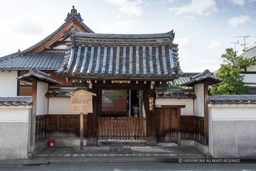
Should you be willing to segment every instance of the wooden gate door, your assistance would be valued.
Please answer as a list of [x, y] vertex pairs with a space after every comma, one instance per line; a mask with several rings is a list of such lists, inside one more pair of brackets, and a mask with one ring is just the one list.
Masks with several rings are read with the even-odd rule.
[[156, 111], [156, 121], [157, 141], [160, 142], [166, 142], [179, 143], [180, 137], [179, 131], [180, 127], [180, 108], [157, 108]]

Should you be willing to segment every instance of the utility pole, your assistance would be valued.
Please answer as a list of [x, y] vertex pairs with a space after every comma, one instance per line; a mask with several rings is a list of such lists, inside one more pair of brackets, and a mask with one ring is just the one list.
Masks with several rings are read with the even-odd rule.
[[247, 35], [243, 36], [237, 36], [234, 38], [243, 38], [244, 42], [244, 43], [240, 45], [244, 47], [245, 50], [245, 48], [248, 43], [246, 43], [246, 39], [250, 37], [250, 35]]
[[236, 45], [239, 45], [239, 41], [238, 40], [235, 42], [231, 42], [229, 43], [234, 44], [234, 49], [237, 54], [238, 51], [236, 49]]

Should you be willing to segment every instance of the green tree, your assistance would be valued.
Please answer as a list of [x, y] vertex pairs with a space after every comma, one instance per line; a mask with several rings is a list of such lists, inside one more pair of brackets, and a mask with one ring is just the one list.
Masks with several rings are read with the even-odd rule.
[[211, 91], [209, 92], [213, 95], [223, 95], [242, 94], [248, 94], [248, 87], [246, 87], [243, 83], [243, 77], [240, 73], [243, 68], [248, 67], [249, 67], [256, 64], [253, 58], [244, 58], [241, 56], [237, 56], [236, 52], [231, 48], [227, 48], [229, 49], [226, 49], [226, 53], [221, 56], [223, 59], [223, 63], [220, 68], [216, 76], [224, 80], [222, 81], [224, 82], [217, 84], [213, 85]]

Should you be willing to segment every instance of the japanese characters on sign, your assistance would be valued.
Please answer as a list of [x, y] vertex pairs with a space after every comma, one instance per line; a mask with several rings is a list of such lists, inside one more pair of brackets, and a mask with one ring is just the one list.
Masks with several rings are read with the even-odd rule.
[[93, 113], [93, 109], [92, 96], [94, 96], [96, 95], [92, 93], [87, 91], [81, 90], [76, 92], [71, 93], [71, 113], [76, 113], [74, 114], [82, 113], [86, 114], [91, 113]]

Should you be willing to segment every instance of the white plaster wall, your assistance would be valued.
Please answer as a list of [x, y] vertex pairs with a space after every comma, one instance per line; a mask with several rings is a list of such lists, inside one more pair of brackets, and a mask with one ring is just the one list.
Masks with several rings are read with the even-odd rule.
[[28, 159], [29, 148], [30, 144], [29, 137], [30, 139], [30, 122], [31, 106], [0, 106], [0, 155], [0, 160], [24, 159]]
[[17, 96], [17, 71], [0, 71], [0, 97], [10, 97]]
[[224, 105], [208, 105], [209, 127], [209, 152], [215, 157], [237, 157], [241, 156], [245, 157], [254, 156], [256, 155], [255, 144], [256, 136], [255, 132], [256, 124], [256, 104], [226, 104]]
[[244, 105], [240, 104], [229, 104], [231, 105], [226, 104], [224, 105], [208, 105], [209, 109], [209, 113], [211, 113], [211, 117], [212, 121], [233, 121], [250, 120], [256, 120], [256, 105], [252, 104], [248, 104]]
[[185, 105], [185, 108], [181, 108], [181, 115], [193, 115], [193, 99], [156, 99], [155, 103], [157, 104], [155, 105]]
[[70, 98], [49, 98], [49, 114], [71, 114], [70, 103]]
[[42, 82], [38, 82], [37, 85], [37, 100], [36, 115], [43, 115], [47, 114], [48, 104], [48, 98], [45, 97], [46, 92], [47, 94], [48, 88], [48, 83]]
[[28, 122], [29, 120], [29, 114], [31, 109], [31, 105], [30, 107], [24, 106], [0, 106], [0, 122]]
[[197, 116], [204, 117], [204, 84], [202, 83], [198, 84], [195, 84], [194, 86], [194, 90], [196, 97], [196, 99], [194, 101], [194, 115]]
[[209, 145], [208, 143], [209, 149], [209, 153], [213, 155], [213, 137], [212, 122], [212, 108], [209, 108], [209, 104], [208, 106], [208, 133], [209, 143], [208, 141]]
[[[256, 84], [256, 74], [240, 74], [244, 76], [243, 82], [246, 83], [255, 83], [254, 87]], [[248, 84], [249, 86], [251, 85], [249, 84]]]
[[247, 67], [246, 70], [250, 72], [255, 72], [256, 70], [256, 66], [251, 66], [253, 67]]

